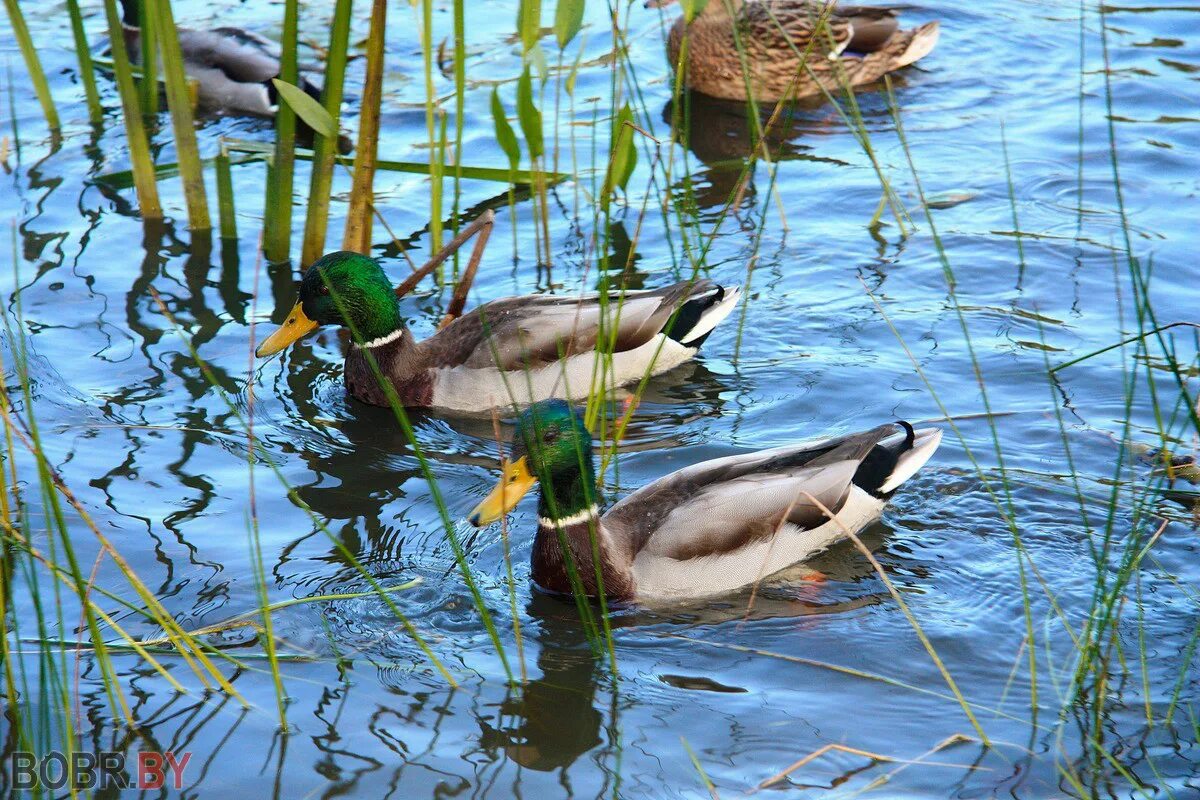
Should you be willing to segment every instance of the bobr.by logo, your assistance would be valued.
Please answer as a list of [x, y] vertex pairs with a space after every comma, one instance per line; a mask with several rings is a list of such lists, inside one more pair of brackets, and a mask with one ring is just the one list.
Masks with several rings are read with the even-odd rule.
[[184, 772], [191, 757], [191, 751], [183, 753], [147, 751], [136, 752], [133, 762], [136, 771], [132, 777], [126, 770], [127, 756], [122, 752], [71, 752], [51, 751], [40, 756], [28, 751], [14, 751], [10, 759], [13, 790], [30, 790], [36, 788], [61, 789], [69, 785], [73, 790], [104, 789], [114, 788], [161, 789], [168, 785], [178, 790], [183, 788]]

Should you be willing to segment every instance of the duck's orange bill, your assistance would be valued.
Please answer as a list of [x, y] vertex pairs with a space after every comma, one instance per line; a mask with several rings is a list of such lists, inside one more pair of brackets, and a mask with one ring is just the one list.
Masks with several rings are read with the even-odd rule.
[[303, 311], [301, 303], [298, 302], [293, 308], [284, 323], [279, 328], [260, 344], [256, 351], [256, 357], [266, 357], [277, 353], [317, 328], [318, 323], [308, 318]]
[[537, 479], [529, 472], [527, 458], [523, 456], [513, 462], [505, 462], [501, 479], [487, 497], [474, 508], [469, 516], [469, 522], [478, 527], [493, 523], [498, 520], [514, 508], [522, 497], [537, 483]]

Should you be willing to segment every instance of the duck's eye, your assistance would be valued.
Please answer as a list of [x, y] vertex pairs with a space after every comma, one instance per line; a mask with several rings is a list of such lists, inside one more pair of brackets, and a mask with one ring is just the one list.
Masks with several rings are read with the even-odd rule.
[[318, 289], [318, 294], [323, 295], [330, 295], [330, 288], [328, 284], [322, 284]]
[[547, 443], [551, 443], [557, 440], [559, 436], [559, 432], [555, 429], [551, 429], [546, 431], [543, 435], [543, 441]]

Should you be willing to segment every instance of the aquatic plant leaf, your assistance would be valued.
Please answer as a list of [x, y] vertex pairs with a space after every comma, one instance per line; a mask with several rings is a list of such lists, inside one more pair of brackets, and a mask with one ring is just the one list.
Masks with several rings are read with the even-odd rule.
[[544, 146], [542, 126], [542, 114], [537, 108], [533, 99], [531, 73], [527, 65], [518, 80], [517, 89], [517, 103], [518, 119], [524, 135], [531, 159], [540, 157], [544, 151]]
[[278, 91], [280, 96], [305, 123], [317, 133], [330, 139], [336, 141], [338, 134], [337, 127], [328, 111], [319, 103], [298, 87], [274, 77], [271, 81]]
[[517, 19], [517, 31], [520, 37], [525, 51], [529, 50], [537, 44], [541, 33], [541, 0], [520, 0]]
[[634, 143], [633, 114], [627, 102], [614, 118], [611, 141], [611, 161], [606, 182], [605, 204], [609, 195], [618, 188], [624, 190], [636, 166], [637, 160], [637, 152]]
[[508, 159], [511, 171], [515, 173], [518, 167], [520, 158], [520, 149], [518, 140], [512, 127], [507, 118], [498, 93], [498, 88], [493, 88], [491, 100], [491, 106], [497, 142]]
[[585, 0], [558, 0], [556, 8], [554, 30], [559, 48], [565, 48], [581, 29], [585, 7]]

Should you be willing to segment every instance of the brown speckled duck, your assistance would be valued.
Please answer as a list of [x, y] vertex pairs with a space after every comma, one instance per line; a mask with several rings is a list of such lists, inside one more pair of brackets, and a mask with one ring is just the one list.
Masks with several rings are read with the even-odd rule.
[[[582, 590], [591, 597], [604, 593], [609, 600], [660, 601], [728, 592], [754, 583], [818, 553], [878, 519], [889, 498], [929, 460], [941, 441], [940, 429], [917, 430], [903, 422], [818, 442], [793, 445], [701, 462], [658, 479], [600, 513], [592, 457], [592, 440], [579, 415], [561, 399], [534, 404], [520, 417], [512, 449], [497, 487], [469, 514], [470, 522], [479, 527], [496, 521], [513, 508], [524, 494], [539, 482], [538, 523], [532, 554], [532, 580], [545, 591], [572, 594], [568, 563], [573, 565]], [[836, 516], [828, 519], [822, 506]]]
[[[641, 380], [647, 373], [657, 375], [691, 359], [714, 328], [735, 308], [740, 292], [705, 279], [681, 282], [655, 290], [623, 292], [602, 304], [600, 296], [523, 296], [493, 300], [456, 319], [423, 341], [417, 342], [404, 324], [391, 283], [374, 258], [341, 250], [324, 256], [308, 269], [300, 285], [299, 298], [283, 325], [257, 348], [260, 358], [276, 353], [324, 324], [349, 328], [352, 340], [344, 368], [346, 392], [365, 403], [388, 407], [387, 384], [402, 405], [475, 413], [557, 397], [587, 394], [595, 375], [603, 374], [605, 386], [621, 386]], [[368, 352], [387, 382], [379, 385]]]
[[[746, 101], [748, 83], [756, 101], [771, 102], [820, 94], [821, 88], [834, 92], [844, 84], [855, 86], [876, 81], [885, 74], [916, 62], [934, 49], [940, 30], [936, 21], [902, 31], [893, 8], [836, 5], [826, 16], [824, 25], [818, 25], [827, 3], [816, 0], [709, 0], [691, 22], [680, 16], [669, 33], [668, 50], [671, 65], [678, 65], [685, 33], [688, 41], [685, 80], [689, 88], [714, 97]], [[647, 6], [666, 6], [677, 0], [650, 0]], [[745, 53], [748, 74], [744, 74], [738, 40]], [[807, 51], [807, 70], [799, 59]]]

